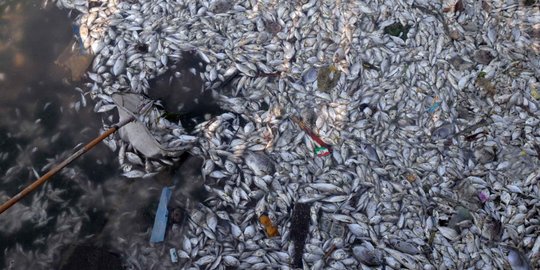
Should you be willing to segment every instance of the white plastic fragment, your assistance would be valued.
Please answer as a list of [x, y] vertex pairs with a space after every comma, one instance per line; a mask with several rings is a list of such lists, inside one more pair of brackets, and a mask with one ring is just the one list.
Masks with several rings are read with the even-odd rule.
[[[159, 155], [163, 152], [159, 144], [150, 132], [143, 124], [138, 121], [134, 121], [129, 123], [119, 130], [120, 136], [124, 138], [131, 143], [132, 146], [147, 157], [155, 157]], [[114, 94], [112, 97], [117, 106], [120, 119], [122, 121], [132, 115], [136, 114], [140, 108], [143, 101], [141, 96], [134, 94]]]
[[171, 248], [169, 251], [172, 264], [173, 263], [177, 263], [178, 261], [178, 257], [177, 252], [175, 248]]

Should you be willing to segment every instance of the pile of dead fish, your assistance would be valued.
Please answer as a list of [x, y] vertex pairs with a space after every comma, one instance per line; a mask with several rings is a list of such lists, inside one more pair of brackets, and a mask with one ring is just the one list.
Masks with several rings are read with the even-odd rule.
[[[150, 135], [150, 149], [142, 147], [141, 140], [127, 135], [107, 142], [118, 153], [126, 177], [150, 177], [186, 150], [205, 159], [202, 171], [211, 198], [190, 212], [189, 224], [183, 234], [170, 233], [166, 246], [178, 249], [178, 262], [170, 262], [168, 248], [148, 247], [148, 240], [130, 244], [124, 255], [133, 269], [161, 269], [180, 265], [184, 269], [290, 269], [298, 266], [307, 269], [351, 269], [377, 267], [397, 269], [463, 269], [467, 268], [530, 269], [538, 266], [540, 246], [539, 189], [540, 122], [538, 109], [540, 68], [539, 9], [535, 1], [445, 1], [441, 4], [426, 0], [354, 1], [312, 0], [308, 1], [142, 0], [56, 0], [58, 7], [80, 11], [76, 21], [84, 47], [95, 54], [87, 90], [96, 103], [94, 111], [103, 113], [106, 123], [112, 124], [115, 111], [138, 114], [137, 107], [127, 108], [118, 96], [135, 95], [142, 98], [136, 104], [148, 103], [149, 82], [169, 69], [186, 51], [196, 54], [203, 63], [204, 91], [212, 91], [226, 112], [200, 124], [189, 135], [180, 123], [167, 120], [157, 105], [140, 114], [132, 132]], [[277, 233], [268, 234], [269, 225], [277, 227]]]

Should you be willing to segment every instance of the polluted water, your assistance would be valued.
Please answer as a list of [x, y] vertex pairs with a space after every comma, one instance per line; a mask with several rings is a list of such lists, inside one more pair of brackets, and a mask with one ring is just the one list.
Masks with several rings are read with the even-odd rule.
[[[0, 30], [1, 142], [0, 169], [3, 175], [0, 196], [4, 201], [72, 151], [74, 147], [133, 114], [137, 119], [106, 141], [0, 217], [3, 256], [0, 264], [9, 269], [105, 269], [96, 259], [124, 269], [538, 269], [540, 265], [539, 172], [540, 153], [539, 106], [540, 94], [540, 4], [537, 0], [487, 1], [364, 1], [88, 0], [2, 1]], [[164, 225], [159, 240], [150, 242], [154, 224]], [[170, 191], [170, 198], [159, 206], [163, 189]], [[75, 265], [82, 258], [92, 261], [86, 265]]]

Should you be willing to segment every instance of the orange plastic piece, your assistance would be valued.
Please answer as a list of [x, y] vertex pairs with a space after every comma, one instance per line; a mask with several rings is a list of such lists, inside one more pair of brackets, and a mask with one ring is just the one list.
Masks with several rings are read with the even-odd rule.
[[270, 219], [267, 215], [261, 215], [259, 218], [259, 222], [262, 224], [265, 229], [267, 236], [270, 237], [278, 236], [279, 234], [277, 227], [273, 225]]
[[259, 218], [259, 220], [262, 225], [266, 227], [266, 226], [270, 226], [272, 225], [271, 221], [269, 217], [265, 215], [261, 215]]
[[268, 236], [268, 237], [272, 237], [280, 235], [279, 234], [278, 229], [274, 226], [270, 226], [266, 227], [266, 232]]

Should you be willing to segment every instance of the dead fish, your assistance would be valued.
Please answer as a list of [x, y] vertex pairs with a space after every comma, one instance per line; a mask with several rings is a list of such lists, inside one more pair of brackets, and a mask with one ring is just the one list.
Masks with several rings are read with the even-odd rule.
[[375, 148], [369, 144], [365, 144], [363, 142], [360, 146], [361, 149], [366, 156], [370, 161], [376, 162], [380, 162], [380, 161]]
[[266, 175], [270, 175], [274, 173], [275, 171], [275, 167], [273, 162], [265, 153], [258, 151], [260, 152], [248, 152], [246, 157], [245, 158], [245, 162], [248, 167], [257, 175], [261, 176]]
[[316, 69], [314, 68], [310, 68], [304, 72], [302, 76], [304, 83], [307, 84], [311, 83], [317, 80], [317, 76], [318, 74]]
[[512, 270], [528, 270], [532, 269], [529, 262], [527, 258], [523, 253], [518, 250], [514, 248], [508, 248], [508, 254], [507, 258]]
[[397, 239], [390, 239], [388, 243], [396, 249], [396, 250], [412, 255], [416, 255], [420, 253], [420, 251], [417, 246], [409, 242]]
[[365, 245], [355, 246], [353, 249], [353, 253], [356, 258], [362, 263], [368, 266], [370, 266], [374, 267], [382, 265], [383, 261], [383, 255], [381, 251], [377, 249], [373, 248], [374, 247], [369, 244], [370, 245]]

